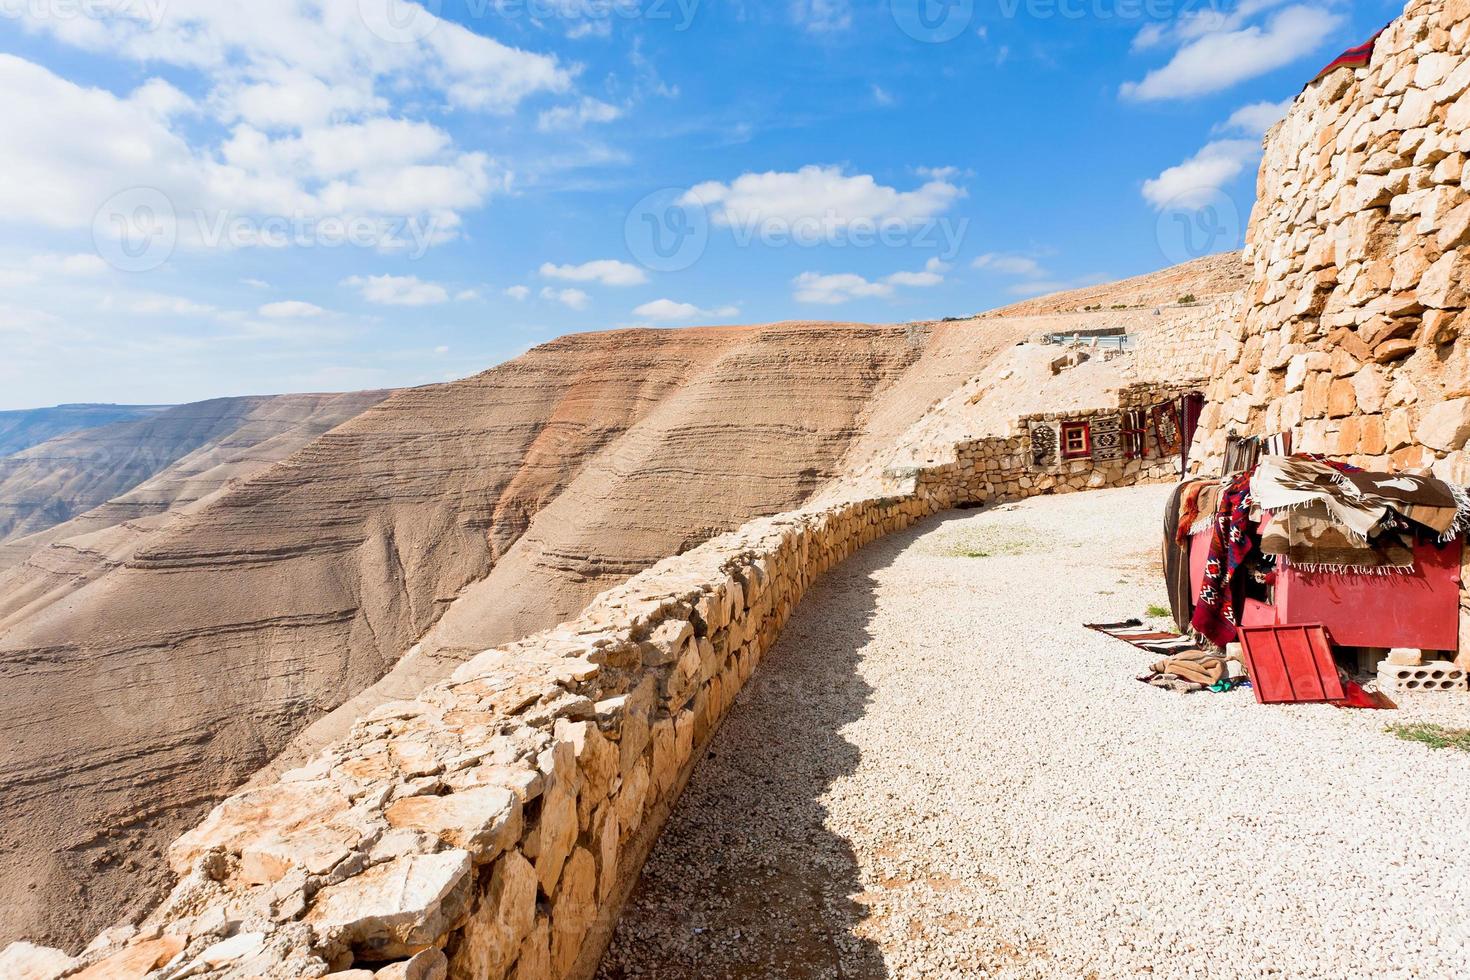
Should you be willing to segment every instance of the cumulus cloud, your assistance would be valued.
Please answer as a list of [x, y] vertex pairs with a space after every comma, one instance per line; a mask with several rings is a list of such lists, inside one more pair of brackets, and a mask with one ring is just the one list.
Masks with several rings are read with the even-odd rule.
[[1262, 136], [1286, 115], [1294, 101], [1292, 98], [1276, 103], [1266, 101], [1250, 104], [1237, 109], [1226, 121], [1215, 129], [1219, 132], [1235, 132], [1257, 137]]
[[105, 261], [95, 254], [81, 253], [69, 255], [43, 254], [34, 256], [19, 266], [8, 268], [0, 268], [0, 285], [15, 286], [29, 285], [43, 280], [86, 278], [97, 277], [110, 271]]
[[838, 166], [809, 165], [793, 172], [745, 173], [729, 183], [710, 181], [696, 185], [684, 197], [684, 203], [706, 206], [716, 224], [749, 228], [776, 223], [789, 227], [809, 222], [830, 233], [840, 233], [861, 222], [871, 227], [918, 224], [945, 211], [966, 193], [947, 178], [933, 178], [913, 190], [905, 191], [878, 183], [872, 175], [848, 175]]
[[838, 305], [855, 299], [872, 298], [887, 298], [894, 295], [897, 287], [932, 287], [942, 283], [949, 266], [935, 258], [928, 261], [922, 271], [899, 271], [877, 281], [871, 281], [858, 274], [848, 273], [825, 275], [813, 272], [806, 272], [793, 279], [794, 297], [798, 302], [827, 305]]
[[1261, 155], [1261, 147], [1256, 140], [1227, 139], [1210, 142], [1188, 160], [1165, 170], [1156, 177], [1145, 181], [1142, 188], [1143, 197], [1158, 210], [1169, 208], [1199, 208], [1209, 203], [1225, 184], [1239, 176], [1246, 166]]
[[720, 319], [728, 319], [739, 315], [739, 307], [732, 305], [721, 306], [713, 309], [703, 309], [691, 303], [663, 298], [639, 305], [633, 311], [633, 315], [661, 322], [687, 322], [699, 319], [715, 320]]
[[620, 287], [644, 284], [649, 280], [643, 269], [626, 262], [610, 259], [588, 261], [579, 265], [559, 265], [548, 262], [540, 266], [539, 273], [543, 278], [575, 282], [595, 282], [605, 286]]
[[343, 280], [342, 285], [357, 288], [364, 299], [374, 304], [397, 306], [421, 306], [448, 302], [449, 296], [445, 287], [437, 283], [424, 281], [414, 276], [379, 275], [375, 276], [353, 276]]
[[[387, 225], [413, 218], [425, 229], [425, 245], [456, 238], [463, 214], [508, 187], [512, 176], [484, 151], [463, 149], [426, 116], [436, 104], [470, 112], [510, 114], [532, 96], [573, 96], [573, 70], [551, 55], [511, 47], [437, 16], [422, 4], [396, 0], [262, 0], [244, 5], [202, 0], [171, 0], [167, 3], [109, 4], [96, 16], [54, 17], [46, 4], [16, 4], [14, 14], [24, 28], [91, 55], [119, 58], [176, 80], [148, 79], [131, 92], [117, 93], [79, 83], [23, 58], [0, 54], [0, 101], [7, 105], [7, 139], [0, 141], [0, 211], [13, 220], [64, 229], [86, 228], [118, 191], [147, 187], [161, 194], [179, 219], [178, 238], [183, 245], [277, 245], [269, 236], [233, 229], [229, 236], [209, 235], [198, 225], [284, 218], [310, 225], [330, 219], [384, 225], [372, 244], [395, 248]], [[592, 112], [574, 100], [570, 113]]]
[[258, 311], [259, 315], [272, 319], [296, 319], [318, 317], [326, 312], [322, 307], [305, 301], [290, 300], [270, 303], [260, 307]]
[[516, 301], [523, 301], [529, 297], [531, 290], [527, 287], [523, 285], [513, 285], [503, 290], [504, 295]]
[[540, 294], [542, 299], [559, 303], [572, 309], [577, 310], [585, 309], [590, 301], [589, 295], [581, 289], [573, 288], [555, 289], [549, 286], [543, 288]]
[[1274, 12], [1264, 24], [1244, 25], [1247, 19], [1275, 3], [1246, 3], [1230, 13], [1214, 11], [1200, 12], [1170, 27], [1146, 29], [1135, 41], [1135, 47], [1155, 47], [1173, 40], [1181, 44], [1167, 64], [1148, 73], [1142, 81], [1125, 83], [1120, 92], [1125, 98], [1147, 101], [1189, 98], [1215, 93], [1282, 67], [1319, 49], [1344, 20], [1339, 14], [1319, 6], [1297, 5]]
[[894, 289], [891, 283], [869, 281], [860, 275], [849, 273], [824, 275], [813, 272], [804, 272], [793, 281], [795, 289], [794, 295], [797, 302], [831, 305], [836, 305], [860, 298], [878, 298], [892, 296]]

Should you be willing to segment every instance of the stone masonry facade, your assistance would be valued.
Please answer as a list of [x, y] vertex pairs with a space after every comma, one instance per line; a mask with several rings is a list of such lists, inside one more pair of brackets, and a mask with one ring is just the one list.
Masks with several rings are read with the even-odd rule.
[[[1452, 483], [1470, 484], [1470, 346], [1465, 337], [1470, 312], [1470, 44], [1470, 0], [1410, 0], [1402, 16], [1379, 37], [1369, 67], [1337, 72], [1308, 88], [1268, 136], [1246, 254], [1252, 278], [1242, 319], [1220, 334], [1202, 427], [1199, 472], [1216, 472], [1228, 434], [1265, 435], [1291, 430], [1297, 451], [1324, 453], [1374, 469], [1428, 469]], [[1470, 603], [1463, 600], [1461, 661], [1470, 665]]]

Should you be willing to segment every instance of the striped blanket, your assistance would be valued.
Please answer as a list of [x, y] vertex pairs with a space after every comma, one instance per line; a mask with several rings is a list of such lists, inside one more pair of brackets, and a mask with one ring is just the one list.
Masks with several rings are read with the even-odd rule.
[[1312, 83], [1319, 81], [1328, 75], [1340, 69], [1347, 68], [1354, 69], [1367, 67], [1371, 61], [1376, 42], [1384, 30], [1380, 30], [1365, 44], [1352, 48], [1342, 54], [1325, 67], [1312, 79]]

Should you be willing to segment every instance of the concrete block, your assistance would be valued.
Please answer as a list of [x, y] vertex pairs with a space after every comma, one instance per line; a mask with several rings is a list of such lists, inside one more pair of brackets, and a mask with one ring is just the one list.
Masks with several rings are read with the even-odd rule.
[[1467, 691], [1467, 673], [1453, 663], [1442, 661], [1429, 662], [1416, 666], [1399, 666], [1386, 661], [1379, 665], [1378, 678], [1379, 689], [1387, 693], [1406, 694], [1411, 693], [1462, 692]]

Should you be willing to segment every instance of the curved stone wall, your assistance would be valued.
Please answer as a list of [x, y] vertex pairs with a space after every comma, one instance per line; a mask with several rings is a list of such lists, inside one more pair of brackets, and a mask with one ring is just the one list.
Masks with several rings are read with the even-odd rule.
[[276, 782], [235, 794], [171, 847], [168, 859], [180, 882], [142, 928], [120, 927], [98, 937], [79, 958], [19, 943], [0, 953], [0, 975], [36, 980], [70, 977], [92, 980], [341, 977], [345, 980], [480, 980], [590, 977], [627, 893], [705, 743], [813, 580], [865, 544], [952, 506], [1173, 478], [1173, 460], [1119, 461], [1075, 473], [1037, 474], [1027, 470], [1024, 436], [983, 438], [944, 448], [927, 467], [889, 473], [888, 489], [760, 520], [661, 563], [596, 599], [574, 622], [478, 656], [415, 700], [386, 704], [356, 724], [348, 737]]

